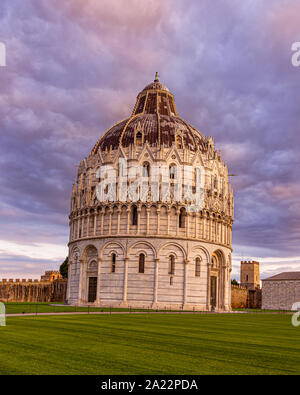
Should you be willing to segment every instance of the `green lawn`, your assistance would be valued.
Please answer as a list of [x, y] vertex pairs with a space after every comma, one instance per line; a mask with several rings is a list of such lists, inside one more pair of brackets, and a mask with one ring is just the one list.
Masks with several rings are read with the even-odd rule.
[[[143, 311], [154, 311], [156, 310], [148, 309], [146, 305], [144, 309], [113, 308], [93, 307], [87, 307], [69, 306], [62, 303], [51, 303], [45, 302], [41, 303], [25, 302], [9, 302], [5, 303], [6, 309], [6, 314], [14, 314], [37, 313], [48, 313], [53, 312], [57, 313], [68, 312], [87, 312], [116, 311]], [[169, 310], [159, 310], [162, 311], [171, 311]], [[56, 305], [61, 304], [58, 306]]]
[[300, 329], [291, 326], [291, 315], [269, 314], [223, 314], [199, 315], [165, 314], [145, 315], [130, 314], [126, 315], [88, 315], [20, 317], [7, 317], [7, 327], [0, 327], [0, 373], [5, 374], [300, 374]]
[[[121, 308], [85, 307], [71, 306], [56, 302], [51, 303], [47, 302], [41, 302], [37, 303], [31, 302], [4, 302], [6, 307], [6, 313], [9, 314], [37, 313], [49, 313], [53, 312], [57, 313], [62, 312], [85, 312], [118, 311], [146, 311], [156, 311], [146, 307], [145, 305], [145, 309], [136, 309]], [[250, 309], [232, 309], [235, 311], [244, 311], [256, 313], [273, 312], [284, 312], [279, 310], [272, 310]], [[163, 312], [166, 311], [170, 311], [169, 309], [167, 310], [158, 310]]]

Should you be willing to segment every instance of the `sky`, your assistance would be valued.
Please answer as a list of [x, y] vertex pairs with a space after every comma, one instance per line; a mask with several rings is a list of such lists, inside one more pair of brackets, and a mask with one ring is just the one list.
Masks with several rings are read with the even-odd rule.
[[45, 270], [57, 268], [67, 255], [69, 201], [77, 164], [88, 155], [97, 140], [110, 126], [131, 113], [137, 95], [153, 78], [157, 70], [161, 80], [174, 94], [179, 115], [208, 136], [212, 136], [231, 172], [238, 175], [231, 178], [235, 199], [235, 220], [233, 228], [233, 278], [239, 279], [239, 260], [259, 260], [262, 278], [284, 271], [300, 271], [300, 124], [299, 115], [300, 93], [300, 68], [292, 65], [292, 43], [300, 41], [300, 2], [291, 0], [254, 1], [250, 0], [125, 0], [0, 0], [0, 42], [6, 45], [6, 67], [0, 67], [0, 278], [38, 278]]

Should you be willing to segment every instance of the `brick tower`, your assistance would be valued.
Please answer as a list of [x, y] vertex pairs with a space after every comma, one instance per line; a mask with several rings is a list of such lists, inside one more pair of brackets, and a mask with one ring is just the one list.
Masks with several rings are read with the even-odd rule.
[[249, 290], [254, 290], [260, 288], [259, 267], [259, 262], [253, 261], [241, 261], [240, 276], [240, 285], [248, 289]]

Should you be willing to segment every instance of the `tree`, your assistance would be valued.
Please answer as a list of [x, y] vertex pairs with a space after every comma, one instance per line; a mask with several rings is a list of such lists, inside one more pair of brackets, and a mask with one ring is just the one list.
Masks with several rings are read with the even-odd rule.
[[66, 257], [66, 258], [62, 264], [60, 266], [60, 273], [64, 279], [67, 279], [68, 277], [68, 257]]
[[231, 285], [239, 285], [238, 281], [236, 279], [232, 279], [231, 281]]

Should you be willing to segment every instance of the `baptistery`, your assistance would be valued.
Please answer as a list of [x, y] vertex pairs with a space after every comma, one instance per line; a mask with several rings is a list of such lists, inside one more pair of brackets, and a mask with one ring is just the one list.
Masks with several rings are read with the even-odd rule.
[[231, 238], [233, 219], [233, 192], [230, 186], [227, 167], [221, 158], [221, 153], [215, 149], [213, 138], [206, 136], [179, 116], [173, 95], [166, 86], [160, 83], [156, 74], [155, 81], [147, 85], [138, 95], [131, 115], [110, 127], [98, 140], [87, 157], [78, 164], [78, 173], [72, 189], [69, 222], [70, 226], [67, 303], [71, 304], [107, 307], [142, 308], [206, 311], [231, 309]]

